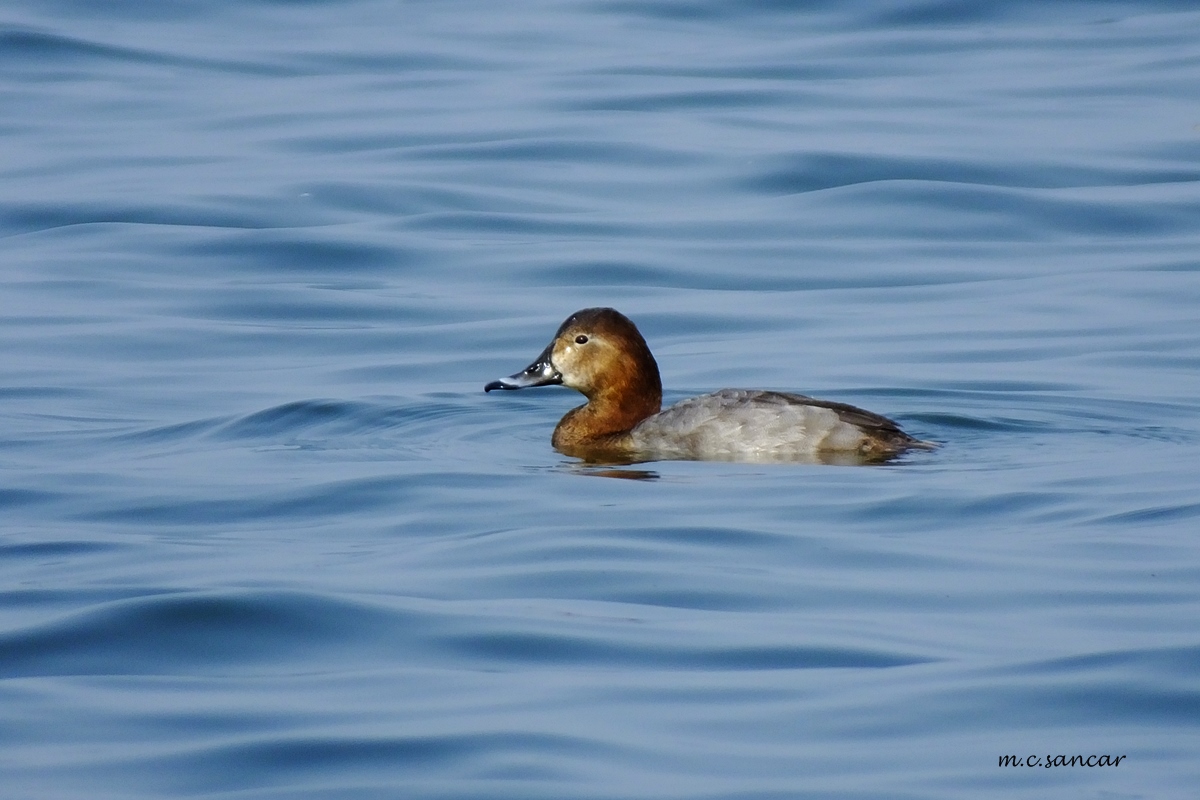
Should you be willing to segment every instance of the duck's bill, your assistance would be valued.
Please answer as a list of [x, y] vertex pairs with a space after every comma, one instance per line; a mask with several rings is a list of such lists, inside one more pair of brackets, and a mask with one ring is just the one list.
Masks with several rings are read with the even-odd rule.
[[489, 392], [497, 389], [512, 390], [549, 385], [562, 385], [562, 375], [553, 366], [550, 355], [552, 349], [548, 347], [533, 363], [519, 373], [485, 384], [484, 391]]

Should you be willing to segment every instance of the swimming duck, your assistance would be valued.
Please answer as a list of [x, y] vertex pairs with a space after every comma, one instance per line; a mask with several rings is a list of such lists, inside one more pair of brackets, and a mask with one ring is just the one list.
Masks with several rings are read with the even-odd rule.
[[527, 369], [484, 385], [485, 392], [561, 384], [583, 393], [588, 402], [566, 413], [553, 432], [552, 445], [563, 454], [591, 461], [706, 460], [770, 461], [786, 460], [849, 463], [884, 461], [912, 448], [929, 449], [934, 446], [906, 434], [890, 419], [847, 404], [820, 400], [798, 394], [761, 390], [725, 389], [685, 400], [661, 411], [662, 389], [658, 366], [645, 340], [633, 322], [613, 308], [585, 308], [564, 320], [550, 344]]

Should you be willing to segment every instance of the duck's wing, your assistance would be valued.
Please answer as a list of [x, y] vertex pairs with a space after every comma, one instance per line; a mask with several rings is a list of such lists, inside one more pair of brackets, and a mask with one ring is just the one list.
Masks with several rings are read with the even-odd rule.
[[882, 415], [845, 403], [820, 399], [798, 394], [782, 392], [765, 392], [761, 394], [775, 395], [785, 402], [830, 409], [837, 413], [841, 420], [865, 430], [882, 433], [903, 433], [897, 422]]
[[768, 406], [804, 406], [828, 409], [836, 413], [840, 420], [861, 430], [869, 437], [887, 446], [899, 448], [909, 447], [928, 448], [935, 445], [915, 438], [903, 431], [897, 422], [889, 418], [846, 403], [825, 400], [795, 393], [765, 390], [724, 389], [714, 393], [732, 402]]

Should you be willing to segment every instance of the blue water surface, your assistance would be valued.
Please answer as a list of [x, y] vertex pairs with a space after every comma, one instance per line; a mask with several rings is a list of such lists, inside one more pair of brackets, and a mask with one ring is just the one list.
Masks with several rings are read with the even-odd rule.
[[[775, 800], [786, 798], [1186, 798], [1200, 783], [1200, 13], [1192, 2], [813, 2], [697, 0], [312, 0], [11, 0], [0, 11], [0, 794], [5, 798], [335, 798]], [[526, 366], [569, 312], [595, 304], [616, 306], [639, 323], [660, 363], [669, 401], [726, 386], [787, 389], [867, 407], [944, 446], [879, 467], [675, 462], [599, 468], [555, 453], [549, 432], [579, 397], [564, 388], [484, 395], [483, 383]], [[1119, 755], [1119, 767], [998, 767], [1000, 756]]]

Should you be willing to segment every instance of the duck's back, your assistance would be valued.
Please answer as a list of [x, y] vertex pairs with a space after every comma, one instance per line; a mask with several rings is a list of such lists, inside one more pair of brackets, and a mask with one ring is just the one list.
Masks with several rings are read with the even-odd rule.
[[723, 389], [719, 391], [685, 400], [639, 423], [630, 434], [633, 445], [640, 452], [659, 458], [694, 459], [766, 460], [807, 459], [822, 453], [852, 453], [875, 458], [889, 456], [920, 443], [903, 432], [892, 420], [846, 404], [823, 401], [797, 394], [758, 390]]

